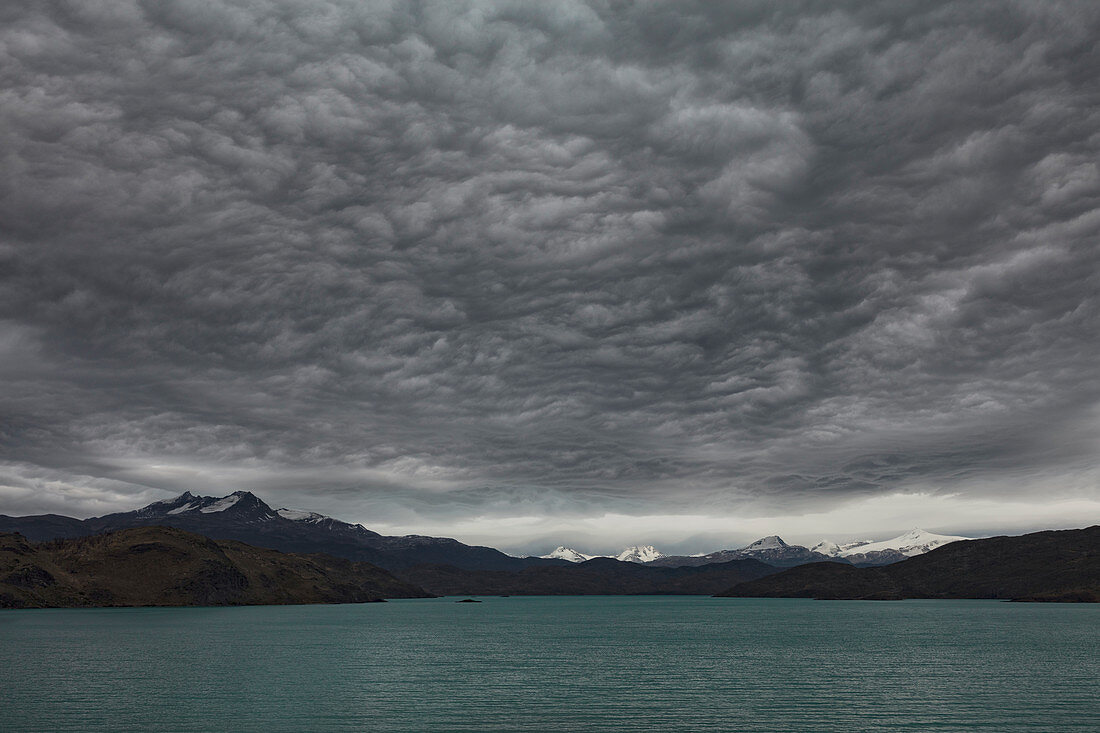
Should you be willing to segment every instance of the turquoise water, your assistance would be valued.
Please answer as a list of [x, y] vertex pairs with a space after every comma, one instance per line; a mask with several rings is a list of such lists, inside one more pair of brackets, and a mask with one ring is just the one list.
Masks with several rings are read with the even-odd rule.
[[1100, 606], [1020, 604], [976, 601], [837, 602], [644, 596], [487, 598], [481, 604], [456, 604], [454, 598], [338, 606], [0, 611], [0, 731], [697, 731], [1100, 731]]

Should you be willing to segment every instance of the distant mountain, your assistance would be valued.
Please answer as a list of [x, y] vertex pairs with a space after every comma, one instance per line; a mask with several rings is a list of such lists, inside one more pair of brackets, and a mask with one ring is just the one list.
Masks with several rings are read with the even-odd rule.
[[519, 571], [474, 571], [439, 565], [421, 565], [397, 571], [398, 577], [437, 595], [617, 595], [640, 594], [713, 594], [733, 584], [779, 572], [777, 568], [755, 560], [745, 559], [696, 567], [663, 567], [600, 557], [577, 564], [555, 567], [532, 567]]
[[921, 529], [913, 529], [897, 537], [879, 542], [863, 541], [853, 542], [840, 545], [826, 540], [814, 546], [811, 550], [832, 557], [842, 557], [857, 565], [884, 565], [918, 555], [952, 542], [971, 539], [966, 537], [934, 534]]
[[789, 545], [777, 536], [773, 535], [757, 540], [739, 551], [739, 557], [748, 557], [782, 567], [820, 561], [828, 559], [798, 545]]
[[859, 568], [831, 563], [807, 564], [761, 579], [734, 586], [718, 595], [732, 597], [803, 597], [827, 599], [990, 598], [1049, 601], [1083, 601], [1100, 602], [1100, 525], [1085, 529], [1041, 532], [1019, 536], [954, 541], [896, 563], [880, 567]]
[[560, 546], [548, 554], [540, 557], [544, 559], [555, 559], [564, 560], [574, 563], [579, 563], [591, 559], [596, 556], [583, 554], [573, 549]]
[[573, 563], [578, 563], [601, 557], [611, 557], [622, 562], [647, 563], [665, 556], [650, 545], [628, 547], [615, 556], [585, 554], [570, 548], [560, 546], [550, 553], [540, 557], [544, 559], [557, 559], [566, 560]]
[[757, 540], [742, 548], [742, 552], [750, 553], [755, 552], [778, 550], [785, 550], [791, 547], [777, 535], [772, 535]]
[[[286, 508], [273, 509], [249, 491], [239, 491], [223, 497], [198, 496], [188, 491], [172, 499], [155, 502], [135, 511], [118, 513], [82, 520], [52, 514], [22, 517], [0, 516], [0, 532], [18, 532], [35, 541], [82, 536], [133, 527], [158, 525], [175, 527], [218, 539], [230, 539], [289, 552], [320, 552], [350, 559], [370, 562], [391, 570], [422, 564], [445, 564], [467, 569], [516, 570], [535, 565], [559, 565], [584, 562], [597, 556], [561, 546], [544, 557], [512, 557], [492, 548], [466, 545], [453, 539], [412, 535], [397, 537], [385, 536], [364, 527], [310, 511]], [[722, 550], [698, 556], [666, 556], [650, 545], [639, 545], [622, 550], [614, 559], [666, 567], [700, 566], [750, 558], [780, 567], [825, 561], [865, 566], [891, 563], [962, 538], [914, 530], [891, 540], [837, 544], [826, 540], [811, 549], [789, 544], [776, 535], [764, 537], [743, 548]]]
[[177, 529], [162, 527], [143, 527], [97, 535], [32, 544], [19, 534], [0, 534], [0, 608], [122, 606], [259, 605], [317, 603], [357, 603], [393, 598], [425, 597], [429, 594], [373, 565], [326, 556], [288, 554], [230, 541], [218, 541]]
[[827, 540], [823, 540], [809, 549], [813, 552], [816, 552], [827, 556], [834, 557], [840, 556], [842, 552], [863, 545], [870, 544], [871, 540], [863, 540], [840, 544]]
[[659, 559], [654, 564], [665, 566], [695, 566], [738, 559], [752, 558], [780, 567], [792, 567], [805, 564], [827, 561], [860, 566], [877, 566], [897, 562], [951, 542], [970, 538], [933, 534], [917, 528], [898, 537], [880, 542], [862, 541], [840, 544], [825, 540], [809, 548], [798, 545], [790, 545], [776, 535], [761, 538], [743, 548], [722, 550], [701, 555], [689, 556], [670, 556]]
[[174, 527], [220, 540], [235, 540], [257, 546], [298, 553], [323, 553], [352, 560], [367, 561], [390, 570], [425, 563], [443, 563], [471, 569], [517, 570], [532, 565], [561, 565], [563, 560], [512, 557], [492, 548], [466, 545], [453, 539], [412, 535], [396, 537], [384, 536], [363, 527], [314, 513], [287, 509], [274, 510], [249, 491], [238, 491], [224, 497], [205, 497], [186, 492], [173, 499], [155, 502], [135, 511], [118, 513], [82, 520], [54, 515], [19, 517], [0, 516], [0, 532], [18, 532], [35, 541], [84, 536], [122, 529], [154, 525]]
[[802, 546], [788, 544], [775, 534], [758, 540], [743, 548], [728, 550], [721, 550], [703, 555], [691, 556], [669, 556], [658, 559], [653, 564], [670, 567], [697, 566], [740, 559], [755, 559], [779, 567], [788, 567], [808, 563], [827, 561], [847, 563], [845, 559], [832, 557], [812, 551]]
[[615, 559], [621, 562], [648, 563], [664, 557], [664, 555], [651, 545], [635, 546], [624, 549]]

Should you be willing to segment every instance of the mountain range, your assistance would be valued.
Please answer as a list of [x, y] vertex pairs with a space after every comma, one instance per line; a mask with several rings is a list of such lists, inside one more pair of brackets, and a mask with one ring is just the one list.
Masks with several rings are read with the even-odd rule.
[[636, 545], [625, 549], [616, 555], [598, 555], [581, 553], [573, 549], [560, 546], [547, 555], [540, 556], [544, 559], [557, 559], [564, 560], [574, 563], [579, 563], [596, 558], [609, 557], [621, 562], [650, 563], [666, 556], [651, 545]]
[[894, 600], [909, 598], [981, 598], [1047, 601], [1100, 602], [1100, 525], [1084, 529], [1037, 532], [1020, 536], [952, 542], [887, 566], [860, 568], [832, 563], [807, 564], [737, 585], [719, 595], [727, 597], [794, 597], [827, 599]]
[[[728, 597], [800, 597], [830, 599], [888, 600], [911, 598], [979, 598], [1045, 601], [1100, 602], [1100, 526], [1085, 529], [1038, 532], [1014, 537], [998, 537], [975, 540], [937, 535], [915, 530], [883, 543], [860, 543], [831, 550], [852, 557], [890, 550], [902, 556], [900, 561], [884, 565], [858, 567], [848, 562], [826, 561], [807, 563], [785, 569], [748, 557], [696, 565], [661, 565], [669, 557], [642, 564], [597, 556], [569, 567], [531, 568], [520, 571], [468, 571], [438, 566], [421, 566], [405, 569], [402, 578], [437, 594], [475, 594], [712, 593]], [[798, 554], [806, 548], [795, 549], [774, 535], [750, 544], [743, 551], [774, 558], [786, 553]], [[726, 579], [756, 575], [754, 579], [740, 580], [723, 590], [716, 590]], [[860, 553], [868, 545], [879, 545]]]
[[652, 546], [638, 546], [627, 548], [616, 556], [603, 556], [583, 553], [571, 548], [560, 546], [542, 558], [565, 560], [576, 563], [599, 557], [613, 557], [618, 560], [670, 567], [698, 566], [740, 559], [755, 559], [779, 567], [787, 567], [816, 562], [835, 562], [860, 566], [883, 565], [903, 560], [948, 543], [971, 538], [936, 534], [920, 529], [913, 529], [895, 538], [874, 542], [868, 540], [852, 542], [840, 545], [825, 539], [811, 548], [787, 544], [780, 536], [773, 535], [759, 539], [742, 548], [721, 550], [705, 554], [687, 556], [677, 555], [665, 555]]
[[348, 523], [315, 513], [288, 509], [273, 509], [249, 491], [238, 491], [224, 497], [205, 497], [186, 492], [172, 499], [152, 503], [137, 510], [81, 520], [53, 514], [18, 517], [0, 516], [0, 532], [17, 532], [31, 540], [38, 541], [85, 536], [123, 529], [156, 525], [174, 527], [220, 540], [232, 540], [291, 553], [321, 553], [357, 561], [365, 561], [389, 570], [427, 563], [445, 563], [468, 569], [517, 570], [533, 565], [556, 565], [566, 561], [537, 558], [516, 558], [489, 547], [467, 545], [453, 539], [421, 536], [385, 536], [357, 524]]
[[[944, 542], [925, 553], [909, 542], [932, 543], [926, 533], [905, 533], [901, 544], [915, 554], [898, 562], [879, 566], [858, 567], [844, 562], [826, 561], [803, 564], [785, 569], [749, 557], [695, 566], [663, 566], [654, 562], [642, 564], [597, 557], [569, 567], [531, 568], [516, 572], [468, 571], [438, 566], [420, 566], [406, 569], [400, 577], [436, 594], [479, 594], [710, 593], [730, 597], [801, 597], [831, 599], [886, 600], [910, 598], [982, 598], [1055, 601], [1100, 601], [1100, 526], [1082, 530], [1050, 531], [1019, 536]], [[791, 547], [773, 535], [748, 546], [755, 553], [784, 553]], [[739, 580], [723, 590], [713, 590], [729, 579], [757, 575], [754, 579]]]
[[589, 556], [561, 546], [547, 557], [512, 557], [492, 548], [466, 545], [453, 539], [413, 535], [393, 537], [313, 512], [272, 508], [250, 492], [239, 491], [224, 497], [200, 497], [190, 492], [131, 511], [82, 520], [56, 515], [0, 518], [0, 606], [284, 603], [371, 600], [383, 594], [619, 594], [664, 593], [840, 598], [977, 597], [1052, 600], [1100, 600], [1100, 572], [1097, 568], [1100, 528], [974, 540], [913, 530], [891, 540], [840, 544], [824, 541], [809, 549], [769, 535], [744, 547], [694, 556], [665, 556], [648, 544], [628, 548], [614, 558]]
[[[605, 557], [562, 547], [542, 557], [515, 557], [490, 547], [467, 545], [453, 539], [415, 535], [385, 536], [354, 523], [348, 523], [314, 512], [285, 508], [274, 509], [249, 491], [238, 491], [223, 497], [201, 496], [186, 492], [172, 499], [155, 502], [134, 511], [110, 514], [82, 520], [53, 514], [18, 517], [0, 515], [0, 532], [17, 532], [34, 541], [76, 537], [136, 527], [157, 525], [174, 527], [221, 540], [233, 540], [287, 552], [320, 553], [373, 564], [394, 571], [425, 564], [444, 564], [467, 570], [519, 571], [532, 566], [560, 566]], [[825, 561], [864, 566], [888, 564], [962, 538], [916, 530], [882, 542], [859, 542], [842, 545], [824, 541], [812, 548], [789, 544], [773, 534], [744, 547], [691, 556], [666, 556], [651, 545], [630, 546], [612, 558], [619, 561], [666, 567], [701, 566], [751, 558], [780, 568]]]

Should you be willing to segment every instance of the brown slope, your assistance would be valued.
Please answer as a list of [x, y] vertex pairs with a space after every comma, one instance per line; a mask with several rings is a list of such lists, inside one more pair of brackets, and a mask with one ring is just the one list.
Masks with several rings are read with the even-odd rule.
[[322, 555], [292, 555], [231, 541], [218, 541], [177, 529], [165, 527], [144, 527], [99, 535], [32, 544], [20, 535], [0, 535], [0, 607], [188, 606], [207, 605], [249, 605], [369, 602], [391, 597], [425, 597], [429, 594], [368, 563], [350, 561]]
[[847, 568], [823, 563], [798, 567], [766, 578], [737, 585], [718, 595], [729, 597], [809, 597], [827, 599], [953, 598], [980, 598], [1034, 600], [1100, 601], [1100, 525], [1085, 529], [1041, 532], [1018, 536], [954, 542], [922, 555], [888, 566], [872, 568]]

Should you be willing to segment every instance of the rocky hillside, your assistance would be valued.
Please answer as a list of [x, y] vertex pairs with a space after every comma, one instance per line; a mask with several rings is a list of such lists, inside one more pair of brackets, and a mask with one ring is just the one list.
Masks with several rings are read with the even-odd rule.
[[321, 555], [295, 555], [251, 546], [235, 541], [218, 541], [178, 529], [158, 526], [123, 530], [101, 535], [34, 543], [17, 534], [0, 534], [0, 607], [189, 606], [330, 603], [356, 603], [402, 597], [427, 597], [426, 591], [398, 579], [374, 565]]

